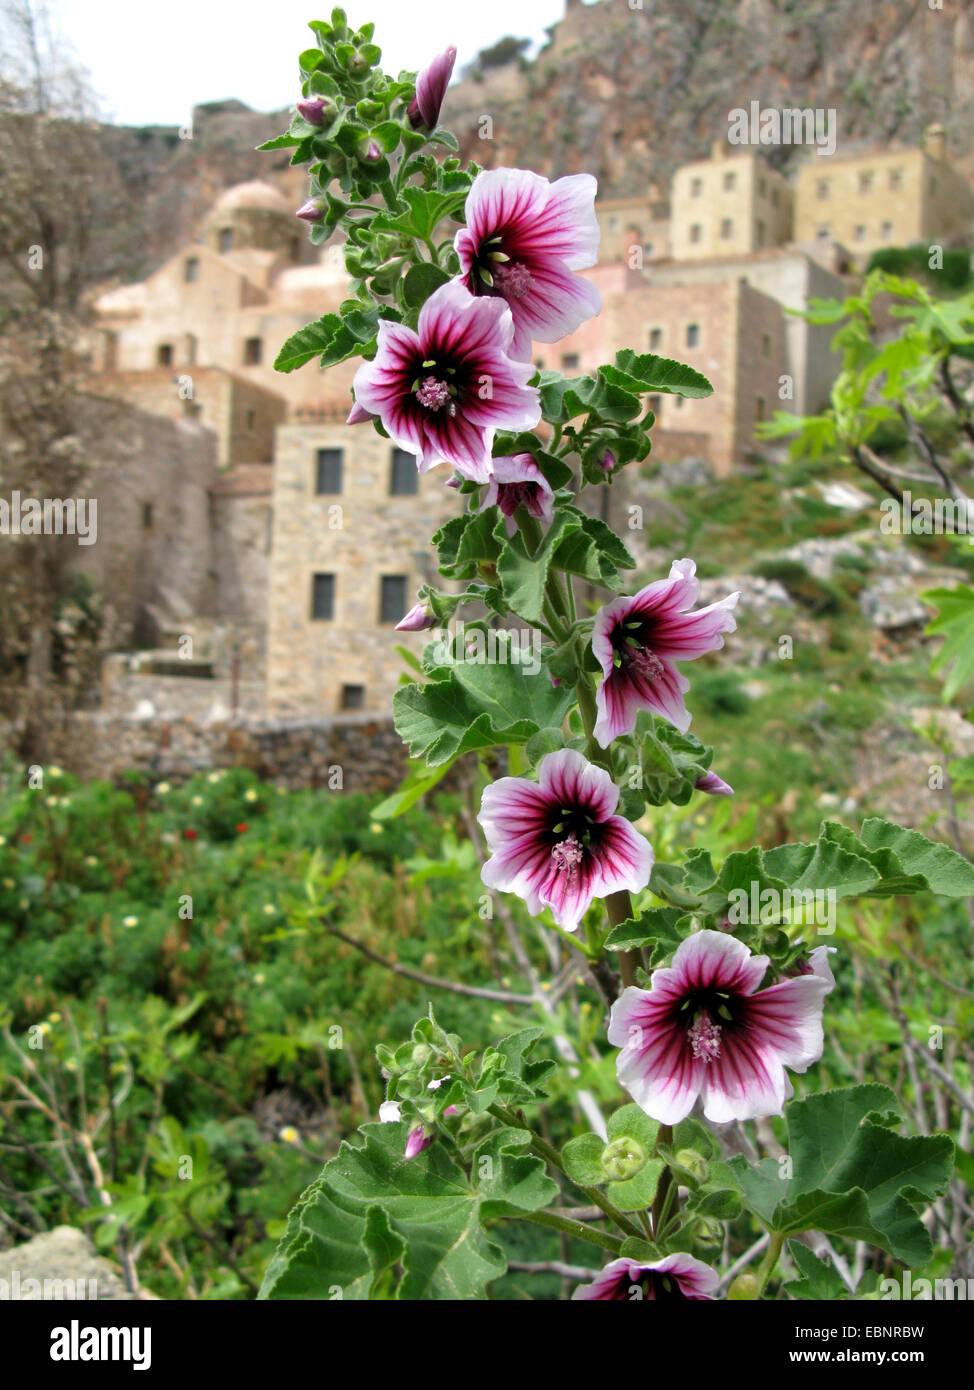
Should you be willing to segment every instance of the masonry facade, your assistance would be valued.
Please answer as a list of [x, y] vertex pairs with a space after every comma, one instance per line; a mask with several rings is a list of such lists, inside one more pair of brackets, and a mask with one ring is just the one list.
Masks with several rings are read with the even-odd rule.
[[[136, 447], [113, 525], [126, 531], [117, 560], [107, 562], [113, 584], [126, 588], [125, 613], [131, 638], [162, 647], [143, 667], [168, 671], [165, 708], [178, 708], [179, 683], [166, 655], [179, 634], [194, 633], [210, 679], [224, 683], [187, 701], [193, 709], [244, 709], [278, 719], [387, 712], [404, 666], [396, 645], [418, 653], [425, 637], [393, 632], [423, 582], [435, 578], [429, 536], [460, 505], [443, 466], [419, 478], [414, 462], [366, 425], [345, 426], [355, 361], [321, 374], [313, 366], [281, 374], [272, 365], [282, 343], [307, 322], [339, 307], [347, 289], [340, 247], [310, 248], [284, 194], [264, 182], [226, 189], [206, 217], [198, 240], [181, 248], [144, 283], [109, 288], [98, 298], [91, 393], [130, 411], [134, 421], [163, 418], [176, 453], [149, 484], [155, 453]], [[653, 458], [666, 461], [701, 457], [726, 475], [754, 449], [755, 426], [781, 408], [799, 414], [822, 408], [837, 370], [829, 326], [809, 325], [793, 314], [815, 297], [843, 297], [842, 242], [856, 255], [884, 242], [957, 235], [970, 225], [971, 195], [945, 161], [942, 134], [931, 131], [926, 149], [807, 159], [792, 185], [758, 151], [715, 144], [709, 157], [675, 170], [668, 199], [659, 186], [597, 204], [602, 235], [599, 264], [584, 272], [602, 292], [603, 312], [556, 345], [535, 344], [534, 364], [570, 375], [591, 371], [623, 347], [687, 361], [711, 380], [715, 394], [699, 401], [661, 394], [654, 399]], [[112, 681], [112, 715], [136, 699], [136, 671], [127, 666], [125, 679]], [[183, 518], [179, 535], [161, 529], [167, 515]], [[185, 477], [184, 461], [198, 456], [197, 472]]]

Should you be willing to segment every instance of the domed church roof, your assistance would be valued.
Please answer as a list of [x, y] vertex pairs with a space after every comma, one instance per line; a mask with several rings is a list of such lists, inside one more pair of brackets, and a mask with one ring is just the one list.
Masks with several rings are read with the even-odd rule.
[[258, 179], [231, 186], [222, 193], [214, 206], [214, 211], [222, 211], [243, 208], [260, 208], [283, 212], [290, 214], [293, 210], [287, 200], [277, 189], [267, 182]]

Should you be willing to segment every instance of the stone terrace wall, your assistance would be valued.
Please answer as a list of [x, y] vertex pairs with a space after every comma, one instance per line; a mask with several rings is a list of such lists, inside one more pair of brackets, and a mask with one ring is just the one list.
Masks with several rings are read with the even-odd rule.
[[69, 770], [85, 778], [113, 780], [128, 770], [149, 772], [155, 779], [180, 780], [201, 769], [242, 766], [265, 778], [292, 789], [329, 785], [330, 769], [342, 768], [342, 790], [386, 794], [398, 787], [409, 759], [389, 717], [357, 713], [325, 719], [266, 722], [208, 723], [190, 718], [168, 721], [157, 719], [143, 720], [99, 713], [83, 713], [73, 716], [69, 754], [62, 760]]

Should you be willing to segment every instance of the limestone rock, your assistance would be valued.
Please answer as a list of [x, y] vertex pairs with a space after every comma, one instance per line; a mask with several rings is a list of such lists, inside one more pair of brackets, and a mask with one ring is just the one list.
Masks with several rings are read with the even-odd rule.
[[39, 1301], [45, 1300], [126, 1301], [156, 1298], [154, 1294], [142, 1289], [133, 1294], [127, 1290], [120, 1270], [110, 1261], [97, 1253], [86, 1235], [76, 1228], [62, 1225], [0, 1253], [0, 1300]]

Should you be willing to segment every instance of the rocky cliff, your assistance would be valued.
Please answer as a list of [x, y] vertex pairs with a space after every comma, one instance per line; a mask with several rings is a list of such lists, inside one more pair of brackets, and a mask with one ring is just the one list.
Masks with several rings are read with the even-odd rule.
[[[926, 0], [640, 0], [598, 0], [590, 6], [568, 0], [564, 19], [549, 31], [549, 42], [532, 63], [517, 58], [453, 85], [448, 96], [443, 119], [457, 131], [464, 155], [488, 166], [521, 163], [553, 176], [587, 169], [598, 176], [603, 197], [642, 191], [653, 178], [665, 189], [677, 164], [706, 154], [712, 141], [727, 134], [729, 111], [757, 100], [761, 105], [835, 108], [840, 150], [873, 143], [919, 144], [925, 125], [937, 120], [946, 126], [948, 150], [969, 176], [974, 176], [974, 0], [943, 0], [943, 9], [931, 9]], [[112, 130], [132, 193], [138, 228], [126, 277], [138, 279], [193, 233], [208, 204], [227, 184], [256, 177], [270, 178], [299, 203], [303, 195], [303, 173], [287, 167], [287, 151], [257, 154], [253, 147], [286, 124], [286, 113], [258, 114], [236, 100], [223, 100], [195, 108], [191, 138], [174, 128]], [[775, 165], [786, 168], [803, 154], [790, 146], [765, 149]]]

